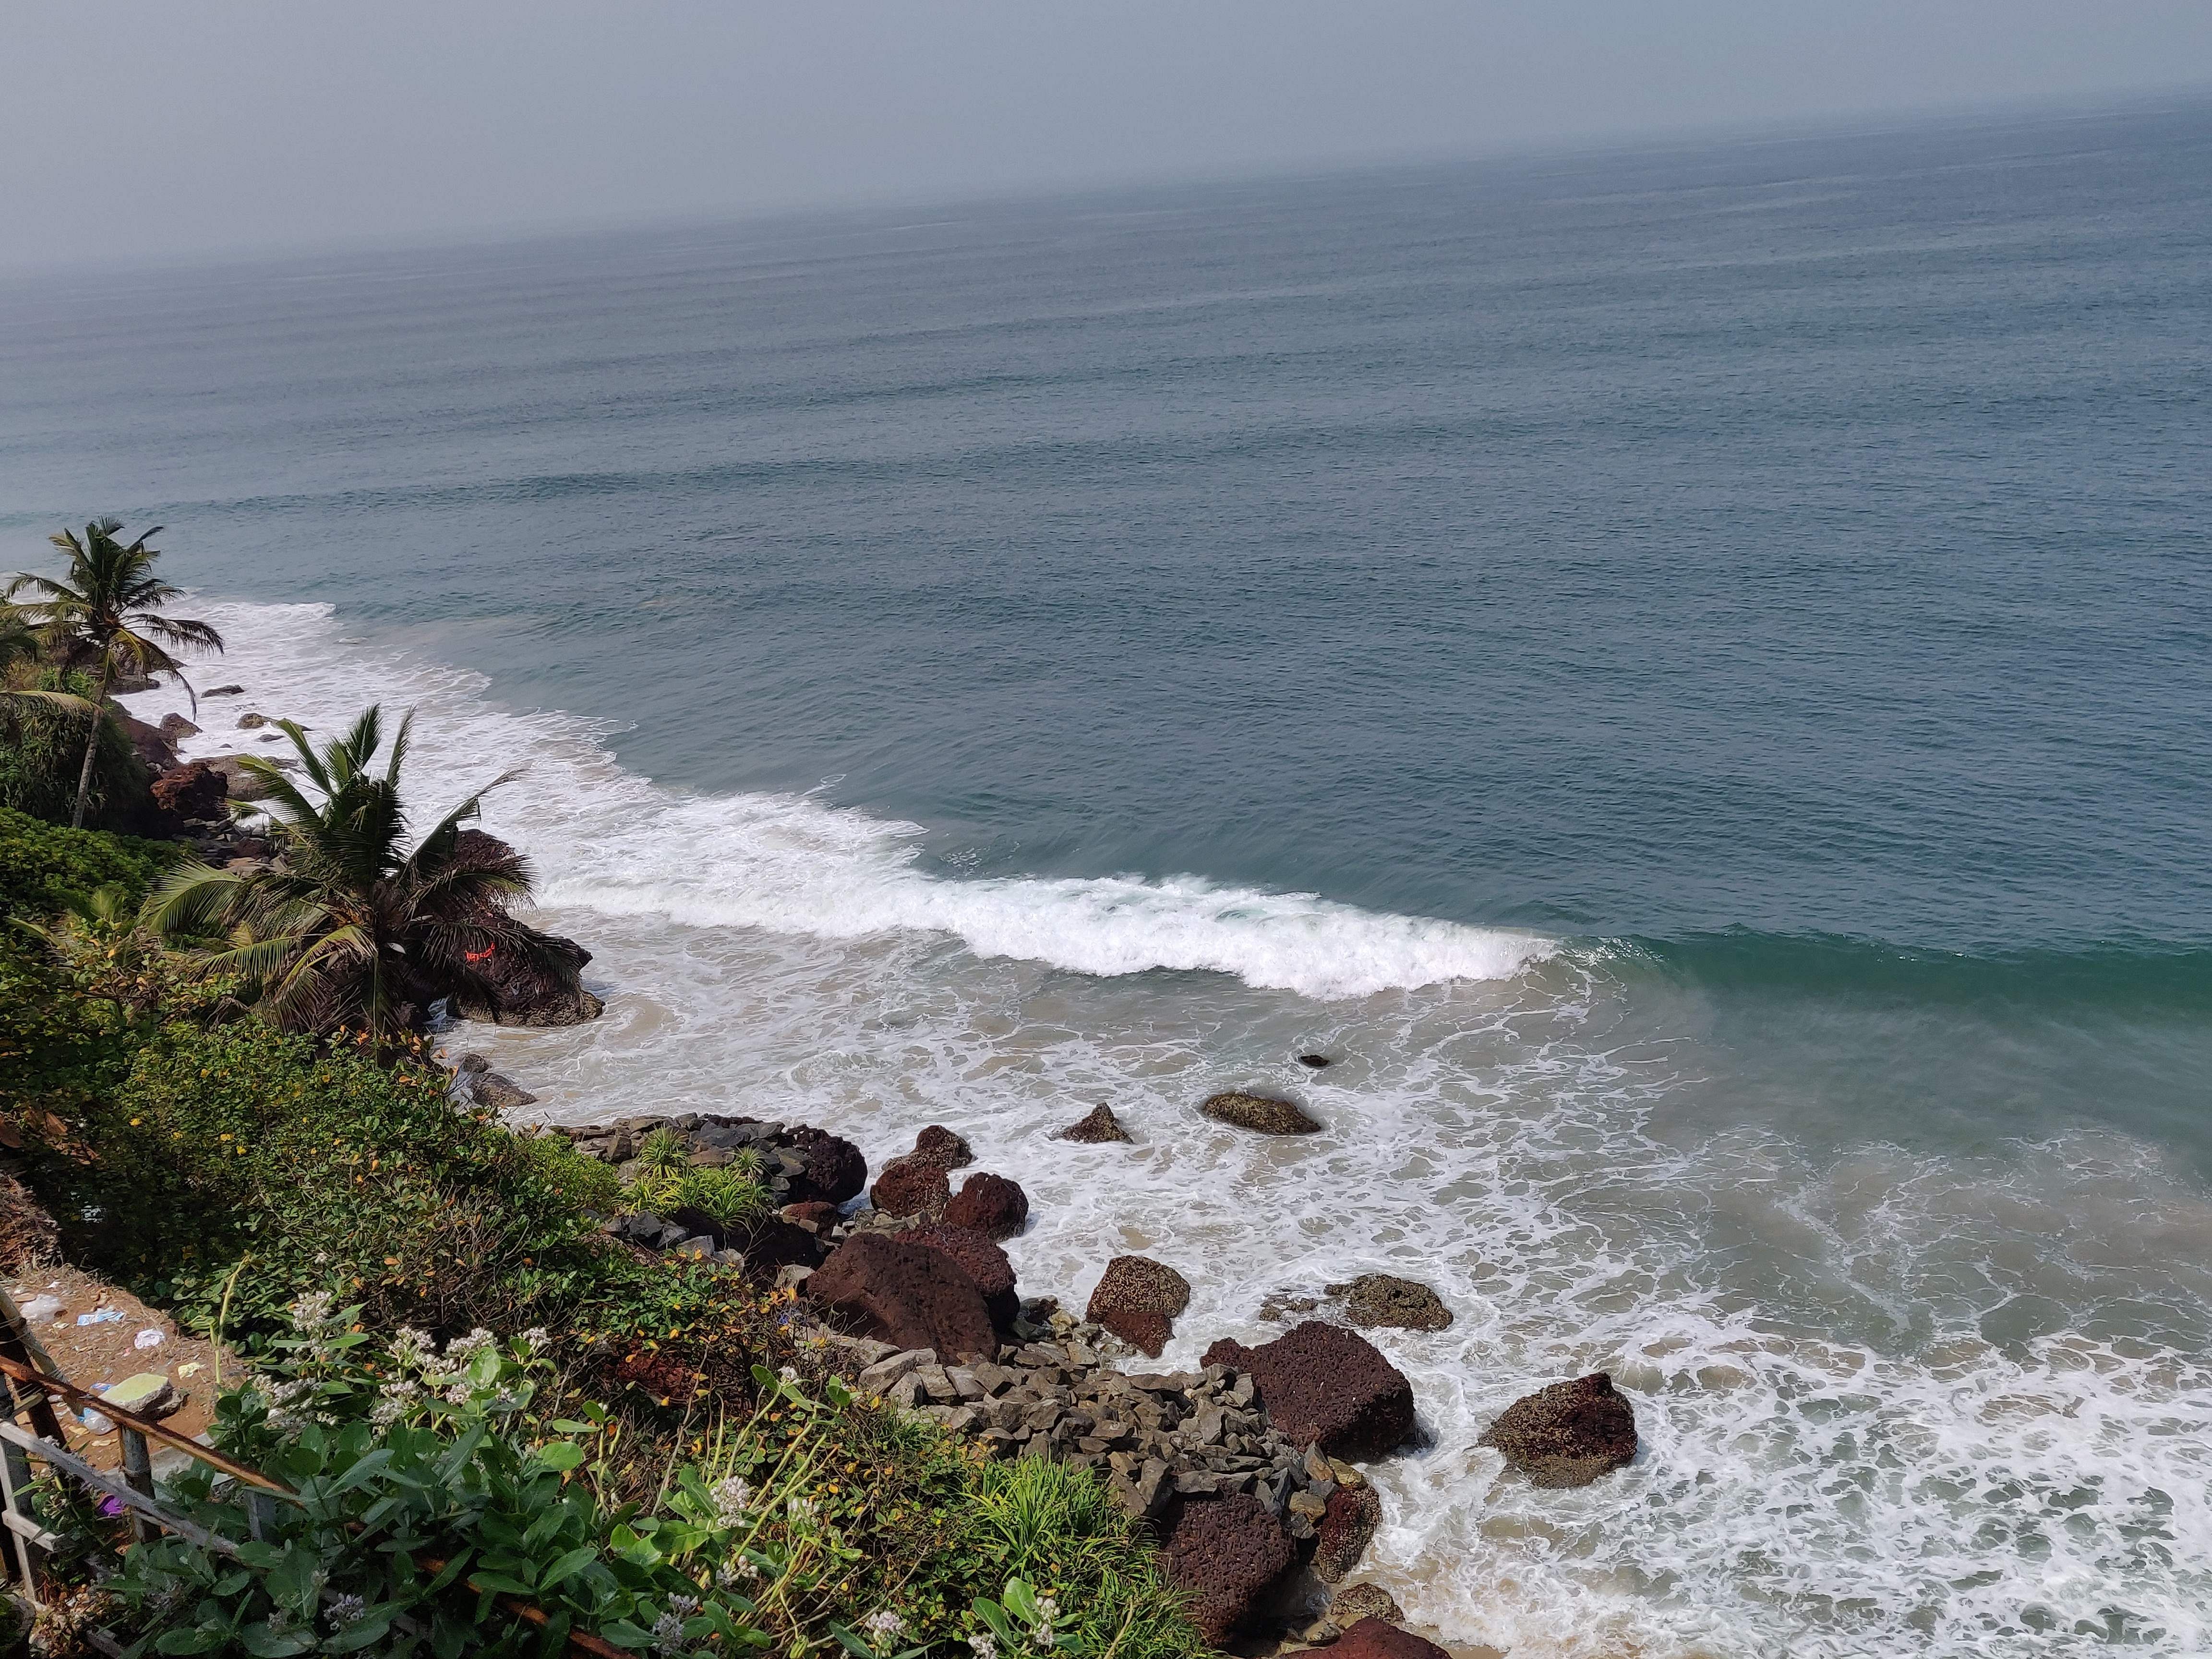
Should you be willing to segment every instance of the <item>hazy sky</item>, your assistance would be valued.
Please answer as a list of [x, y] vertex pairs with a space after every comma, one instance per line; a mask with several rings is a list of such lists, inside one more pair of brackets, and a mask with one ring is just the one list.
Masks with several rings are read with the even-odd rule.
[[946, 198], [1054, 185], [1242, 173], [1410, 155], [1489, 152], [1641, 131], [2111, 94], [2212, 82], [2212, 0], [1174, 0], [1063, 4], [1051, 0], [0, 0], [0, 265], [191, 256], [204, 252], [900, 198]]

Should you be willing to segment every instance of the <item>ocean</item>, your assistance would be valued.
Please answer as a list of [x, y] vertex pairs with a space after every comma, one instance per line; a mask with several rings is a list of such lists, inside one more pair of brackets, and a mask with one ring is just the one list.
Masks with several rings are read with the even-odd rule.
[[[1387, 1505], [1370, 1573], [1451, 1640], [1533, 1656], [1990, 1656], [2212, 1651], [2212, 103], [2178, 102], [1265, 180], [176, 270], [94, 269], [0, 283], [0, 565], [46, 568], [46, 533], [106, 512], [163, 525], [164, 568], [230, 640], [190, 753], [252, 747], [244, 708], [331, 728], [369, 700], [420, 713], [411, 786], [426, 815], [509, 768], [487, 820], [534, 858], [549, 924], [587, 945], [606, 1017], [568, 1031], [464, 1031], [562, 1121], [697, 1108], [818, 1122], [882, 1161], [942, 1121], [1030, 1194], [1032, 1224], [1010, 1248], [1025, 1290], [1079, 1305], [1113, 1253], [1157, 1255], [1194, 1283], [1170, 1364], [1226, 1335], [1259, 1340], [1265, 1296], [1390, 1270], [1435, 1285], [1457, 1316], [1444, 1333], [1375, 1334], [1416, 1385], [1425, 1443], [1373, 1471]], [[1601, 1367], [1631, 1395], [1644, 1440], [1633, 1467], [1577, 1492], [1533, 1491], [1474, 1442], [1516, 1395]], [[1295, 1143], [1248, 1138], [1195, 1114], [1221, 1086], [1292, 1093], [1328, 1126]], [[1139, 1144], [1077, 1148], [1047, 1137], [1103, 1099]]]

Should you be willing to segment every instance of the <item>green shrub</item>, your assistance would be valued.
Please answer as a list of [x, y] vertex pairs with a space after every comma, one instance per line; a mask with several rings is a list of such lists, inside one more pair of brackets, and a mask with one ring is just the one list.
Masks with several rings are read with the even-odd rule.
[[14, 916], [35, 920], [52, 915], [62, 908], [64, 893], [88, 894], [104, 885], [120, 885], [134, 902], [142, 897], [156, 874], [176, 855], [174, 846], [93, 830], [73, 830], [0, 804], [0, 927]]
[[[87, 726], [87, 716], [33, 703], [0, 706], [0, 806], [64, 823], [73, 815]], [[149, 772], [127, 734], [112, 716], [102, 720], [88, 805], [89, 822], [101, 827], [143, 827], [153, 810]], [[40, 679], [46, 690], [68, 690], [88, 699], [95, 687], [87, 677], [71, 674], [65, 682], [50, 672]]]

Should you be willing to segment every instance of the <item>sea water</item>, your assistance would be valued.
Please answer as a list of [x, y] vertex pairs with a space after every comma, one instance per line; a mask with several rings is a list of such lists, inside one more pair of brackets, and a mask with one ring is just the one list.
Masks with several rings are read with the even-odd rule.
[[[1024, 1288], [1079, 1305], [1112, 1253], [1157, 1255], [1194, 1283], [1170, 1364], [1224, 1334], [1261, 1340], [1261, 1302], [1380, 1269], [1433, 1284], [1456, 1314], [1446, 1332], [1371, 1334], [1416, 1385], [1423, 1443], [1373, 1469], [1387, 1511], [1368, 1571], [1447, 1637], [1540, 1656], [2198, 1654], [2212, 1647], [2212, 107], [2124, 110], [183, 271], [87, 271], [0, 287], [0, 563], [46, 567], [45, 532], [105, 511], [164, 523], [165, 569], [230, 641], [186, 752], [273, 751], [238, 714], [290, 714], [327, 734], [369, 700], [418, 711], [410, 791], [425, 817], [512, 768], [485, 820], [531, 854], [549, 925], [586, 943], [606, 1017], [565, 1031], [456, 1031], [527, 1084], [555, 1121], [696, 1108], [820, 1122], [883, 1161], [943, 1121], [1031, 1194], [1030, 1228], [1009, 1246]], [[1644, 1443], [1635, 1465], [1577, 1492], [1534, 1491], [1475, 1441], [1519, 1394], [1603, 1367], [1634, 1401]], [[1294, 1094], [1327, 1126], [1295, 1142], [1247, 1137], [1194, 1110], [1225, 1085]], [[1048, 1138], [1104, 1100], [1137, 1144], [1082, 1148]]]

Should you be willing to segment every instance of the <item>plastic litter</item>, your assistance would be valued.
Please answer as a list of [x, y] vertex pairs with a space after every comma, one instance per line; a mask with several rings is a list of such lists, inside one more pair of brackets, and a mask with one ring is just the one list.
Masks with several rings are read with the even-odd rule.
[[145, 1328], [137, 1333], [134, 1340], [134, 1348], [141, 1351], [149, 1350], [158, 1346], [166, 1340], [163, 1333], [155, 1328]]
[[181, 1377], [190, 1377], [198, 1374], [205, 1368], [201, 1363], [197, 1361], [185, 1363], [178, 1366], [178, 1375]]
[[115, 1425], [112, 1420], [99, 1411], [88, 1407], [81, 1414], [81, 1419], [86, 1427], [95, 1435], [103, 1435], [113, 1431]]
[[56, 1297], [42, 1294], [24, 1304], [19, 1310], [26, 1321], [33, 1324], [49, 1322], [60, 1317], [64, 1311], [64, 1304]]
[[77, 1316], [76, 1322], [80, 1328], [110, 1322], [120, 1322], [124, 1316], [119, 1310], [110, 1308], [100, 1308], [92, 1312]]

